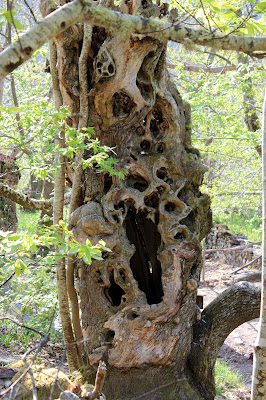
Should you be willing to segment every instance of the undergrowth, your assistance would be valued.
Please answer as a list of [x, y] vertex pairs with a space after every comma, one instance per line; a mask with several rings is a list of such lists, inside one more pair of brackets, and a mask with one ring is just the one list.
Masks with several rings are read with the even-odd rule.
[[261, 241], [262, 235], [262, 218], [260, 214], [245, 212], [247, 213], [239, 212], [218, 212], [214, 210], [214, 214], [213, 219], [215, 223], [223, 224], [227, 225], [230, 230], [237, 233], [240, 233], [247, 236], [248, 240], [252, 242]]
[[242, 374], [238, 371], [234, 371], [224, 360], [218, 358], [216, 362], [215, 368], [215, 372], [216, 394], [221, 396], [223, 392], [227, 389], [233, 389], [244, 388], [245, 386], [244, 378]]
[[[9, 317], [20, 323], [47, 334], [47, 332], [51, 323], [50, 338], [50, 342], [57, 342], [62, 340], [61, 326], [58, 317], [58, 311], [56, 281], [56, 273], [53, 259], [48, 260], [43, 257], [41, 253], [32, 253], [29, 265], [28, 272], [21, 272], [20, 276], [14, 275], [4, 286], [0, 288], [0, 317]], [[21, 327], [8, 320], [2, 320], [0, 330], [0, 345], [9, 348], [11, 351], [22, 352], [28, 349], [29, 344], [37, 339], [39, 340], [40, 336], [32, 331]], [[25, 211], [17, 208], [18, 224], [18, 232], [33, 235], [36, 231], [40, 213], [39, 211]], [[14, 265], [10, 265], [6, 261], [4, 256], [0, 261], [0, 283], [4, 281], [14, 273]]]

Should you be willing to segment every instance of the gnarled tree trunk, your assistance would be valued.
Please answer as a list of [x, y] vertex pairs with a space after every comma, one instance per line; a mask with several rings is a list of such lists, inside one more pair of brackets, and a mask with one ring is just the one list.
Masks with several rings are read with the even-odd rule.
[[[69, 224], [73, 231], [76, 239], [85, 244], [87, 238], [95, 245], [102, 238], [113, 252], [103, 254], [104, 261], [95, 261], [89, 266], [80, 261], [76, 267], [78, 290], [82, 315], [82, 329], [90, 372], [94, 370], [100, 360], [107, 361], [108, 371], [104, 391], [109, 399], [132, 399], [150, 391], [146, 398], [159, 399], [196, 399], [202, 397], [213, 400], [214, 392], [213, 373], [210, 378], [210, 386], [206, 391], [198, 371], [187, 364], [193, 341], [193, 326], [196, 320], [196, 296], [202, 262], [200, 242], [210, 229], [211, 221], [209, 198], [198, 190], [205, 170], [199, 159], [199, 152], [191, 146], [191, 129], [190, 110], [169, 78], [166, 67], [166, 43], [140, 35], [127, 36], [126, 32], [111, 36], [103, 28], [93, 27], [84, 35], [82, 23], [70, 28], [55, 38], [60, 89], [64, 104], [68, 106], [71, 112], [73, 125], [77, 127], [80, 109], [80, 86], [78, 65], [82, 47], [88, 43], [83, 43], [83, 36], [89, 44], [87, 67], [89, 116], [87, 126], [92, 126], [101, 143], [115, 148], [119, 164], [127, 173], [124, 180], [90, 169], [84, 171], [76, 210], [71, 214]], [[148, 17], [152, 15], [159, 17], [164, 14], [164, 7], [155, 6], [150, 0], [130, 4], [125, 1], [119, 6], [123, 12], [133, 13]], [[91, 156], [88, 151], [83, 157]]]

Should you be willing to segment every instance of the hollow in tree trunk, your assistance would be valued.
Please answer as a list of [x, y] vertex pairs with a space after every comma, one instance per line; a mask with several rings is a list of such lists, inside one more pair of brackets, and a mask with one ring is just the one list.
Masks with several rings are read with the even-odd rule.
[[[77, 240], [84, 244], [88, 238], [94, 245], [102, 238], [113, 252], [103, 254], [104, 261], [95, 261], [89, 266], [80, 261], [76, 267], [77, 281], [82, 317], [82, 328], [89, 369], [93, 373], [100, 360], [106, 361], [108, 370], [104, 391], [109, 399], [132, 399], [152, 390], [149, 399], [198, 399], [204, 394], [205, 398], [212, 399], [214, 394], [213, 385], [206, 395], [196, 372], [192, 375], [187, 362], [193, 340], [193, 325], [196, 320], [196, 297], [202, 261], [200, 242], [210, 229], [211, 217], [209, 197], [199, 191], [205, 169], [200, 161], [199, 152], [191, 146], [191, 125], [189, 105], [183, 101], [174, 84], [170, 81], [166, 66], [166, 43], [140, 35], [127, 36], [121, 33], [111, 36], [102, 28], [92, 27], [90, 35], [85, 38], [91, 42], [87, 66], [89, 115], [88, 126], [93, 126], [95, 134], [102, 144], [114, 147], [119, 161], [118, 166], [127, 172], [124, 180], [90, 169], [84, 170], [78, 208], [71, 214], [69, 223]], [[77, 126], [80, 107], [79, 57], [83, 44], [83, 24], [77, 24], [55, 38], [58, 74], [63, 101], [70, 109], [73, 126]], [[146, 0], [137, 4], [133, 1], [132, 10], [125, 1], [121, 6], [122, 11], [146, 16], [162, 16], [165, 10]], [[83, 157], [91, 157], [88, 151]]]

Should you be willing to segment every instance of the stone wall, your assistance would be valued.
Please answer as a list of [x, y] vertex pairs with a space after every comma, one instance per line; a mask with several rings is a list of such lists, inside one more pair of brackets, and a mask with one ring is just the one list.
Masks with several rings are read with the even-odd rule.
[[[239, 246], [247, 245], [250, 243], [244, 235], [230, 231], [226, 225], [215, 224], [208, 236], [206, 238], [206, 249], [224, 249], [233, 248]], [[233, 267], [240, 267], [245, 264], [253, 260], [262, 254], [262, 250], [260, 245], [253, 245], [253, 246], [238, 250], [231, 251], [225, 252], [218, 252], [206, 253], [206, 258], [221, 262], [222, 263], [229, 264]], [[250, 265], [253, 268], [261, 268], [261, 258], [260, 258]]]

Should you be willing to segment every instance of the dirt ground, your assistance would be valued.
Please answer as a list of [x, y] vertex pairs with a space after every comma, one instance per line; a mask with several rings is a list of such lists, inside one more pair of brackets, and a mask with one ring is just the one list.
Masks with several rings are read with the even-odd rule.
[[[236, 399], [246, 400], [250, 400], [250, 392], [253, 357], [253, 346], [257, 335], [258, 327], [258, 319], [255, 319], [240, 326], [229, 335], [221, 349], [219, 357], [227, 361], [228, 364], [235, 370], [240, 371], [244, 378], [246, 386], [246, 390], [230, 390], [221, 396], [217, 396], [217, 399], [238, 400]], [[231, 266], [217, 262], [206, 261], [205, 268], [205, 280], [200, 285], [198, 293], [199, 294], [203, 295], [204, 308], [221, 292], [234, 283], [234, 278], [230, 275], [232, 271]]]

